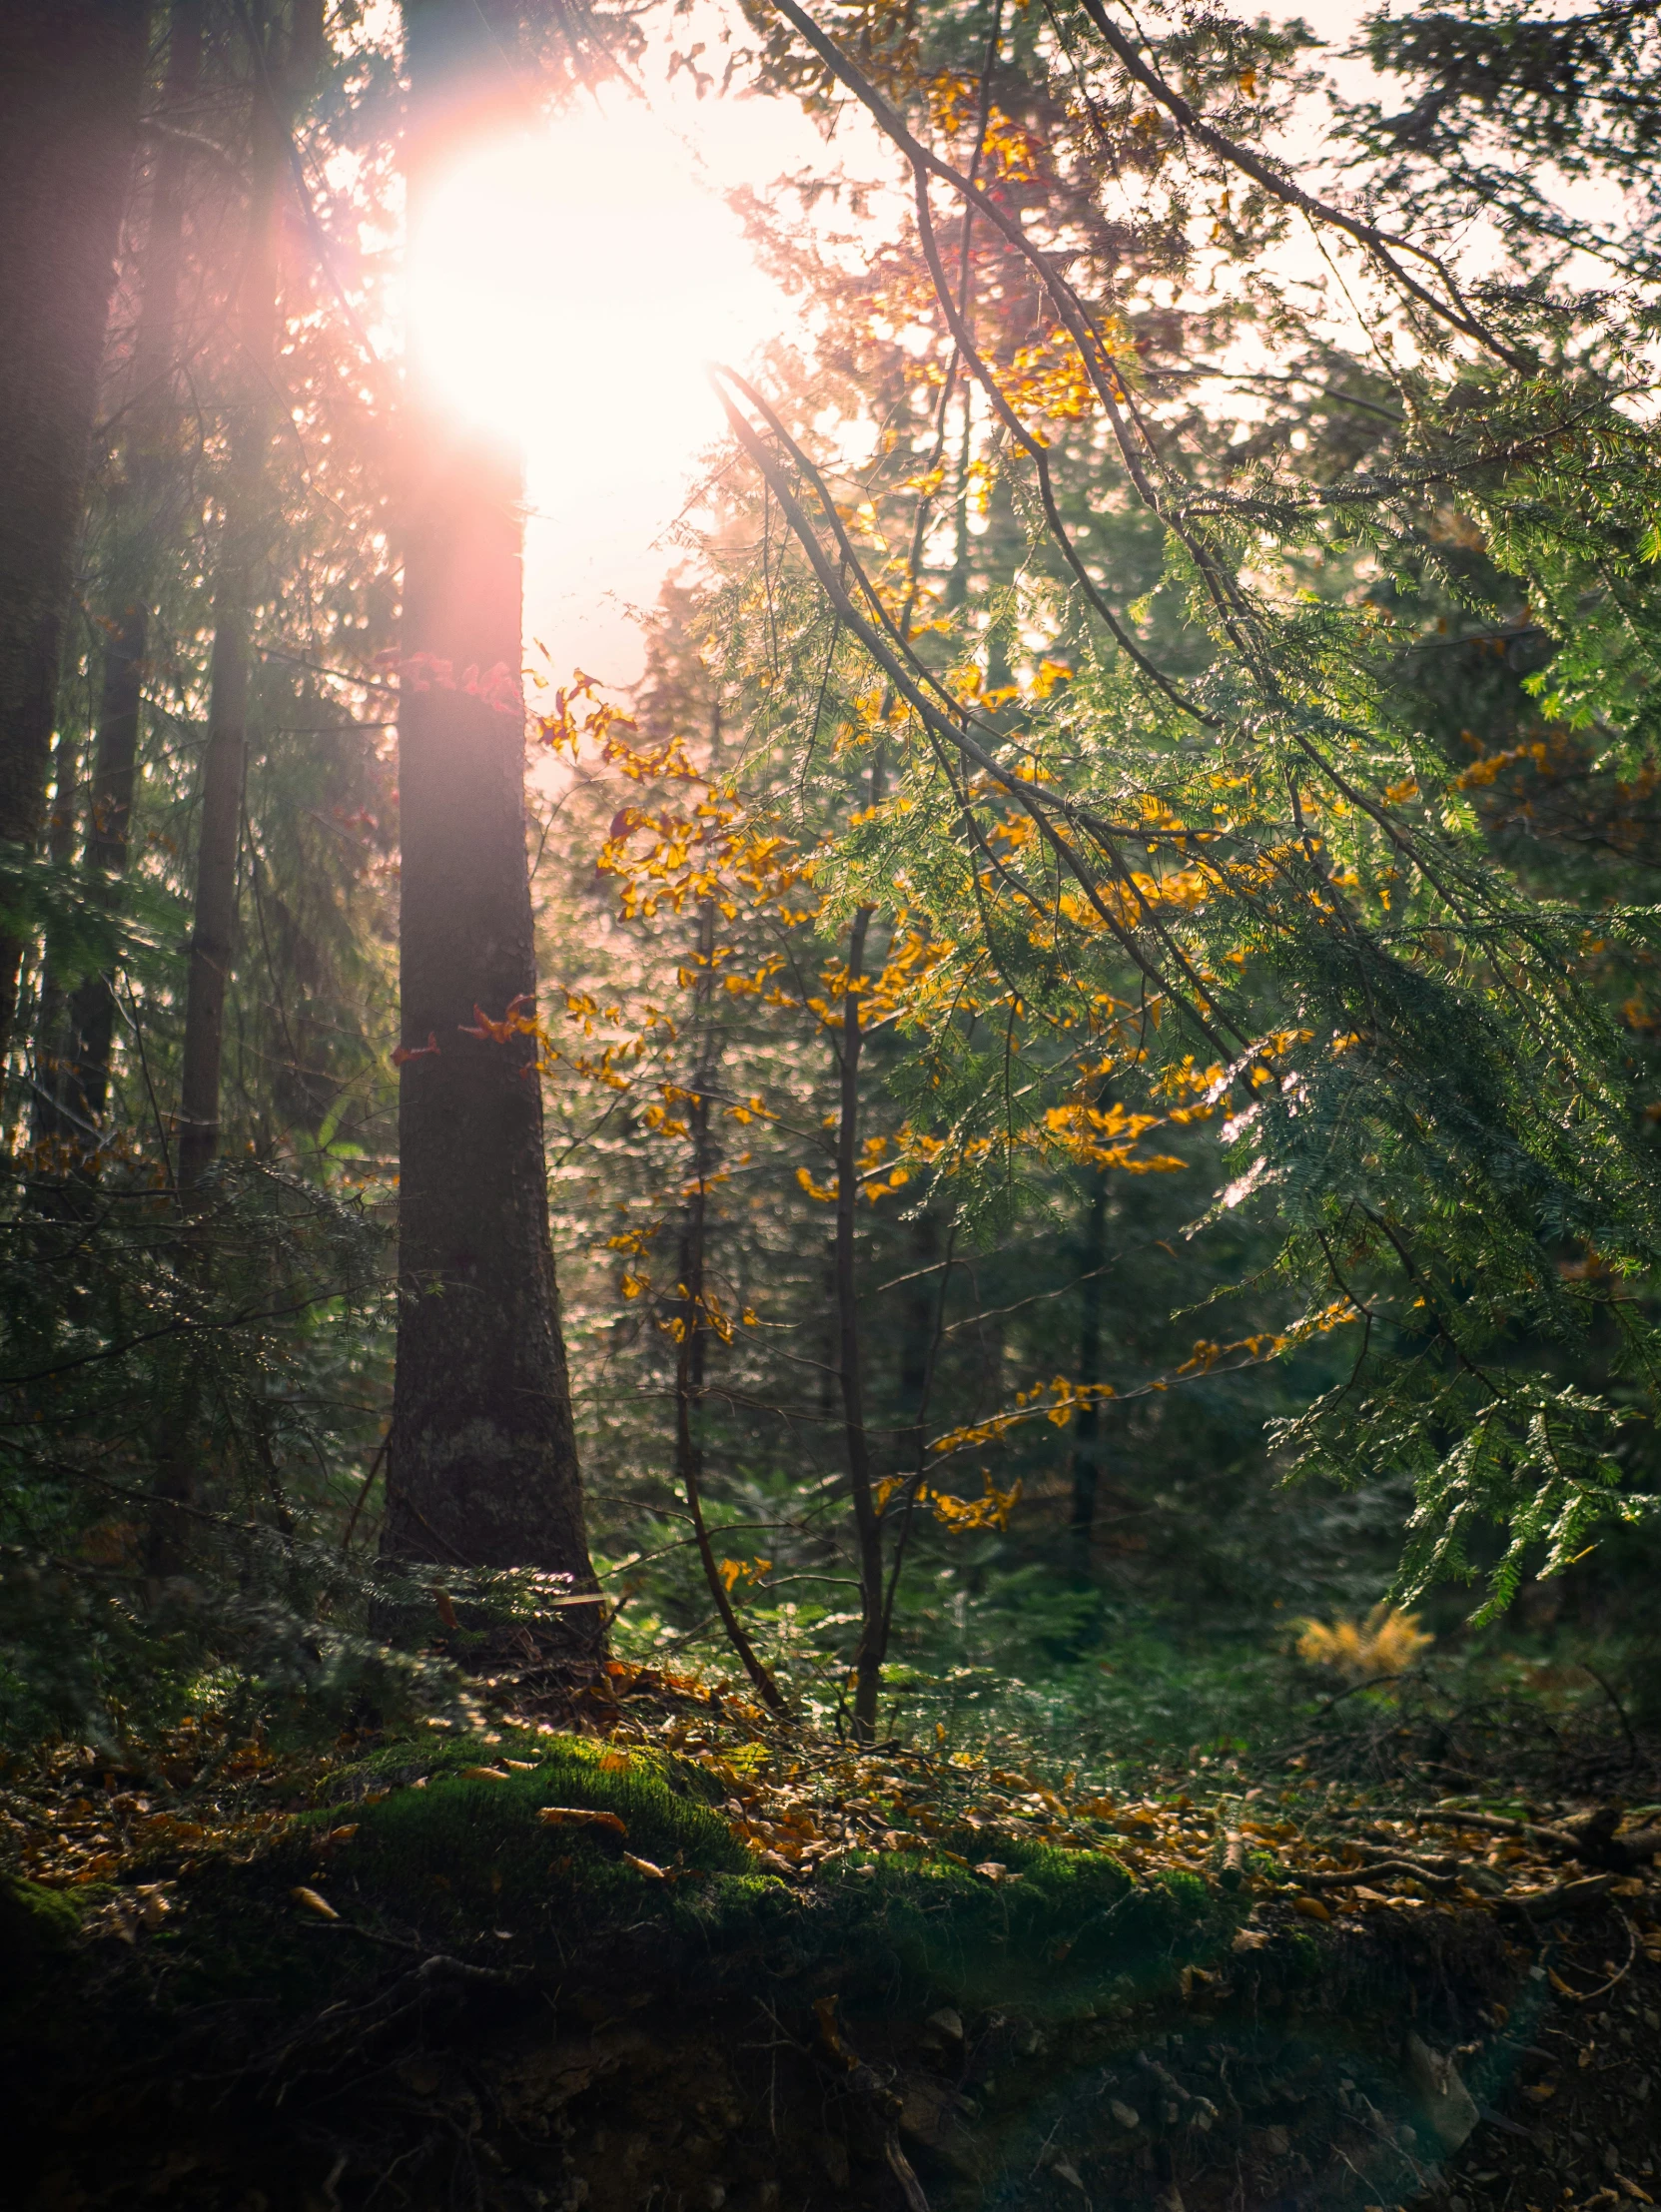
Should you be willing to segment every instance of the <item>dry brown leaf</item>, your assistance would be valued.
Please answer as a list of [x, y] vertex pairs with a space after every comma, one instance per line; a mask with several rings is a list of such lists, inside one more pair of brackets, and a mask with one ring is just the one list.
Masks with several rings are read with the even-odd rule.
[[291, 1892], [293, 1898], [307, 1909], [319, 1916], [331, 1920], [340, 1920], [340, 1913], [316, 1890], [307, 1886], [295, 1886]]
[[623, 1857], [624, 1861], [648, 1879], [662, 1881], [668, 1878], [664, 1869], [649, 1860], [624, 1850]]
[[619, 1816], [611, 1812], [582, 1808], [543, 1807], [538, 1809], [537, 1818], [542, 1824], [552, 1827], [568, 1826], [601, 1828], [624, 1838], [627, 1833], [626, 1826]]
[[1294, 1901], [1294, 1910], [1303, 1917], [1321, 1922], [1330, 1922], [1332, 1915], [1330, 1909], [1320, 1900], [1313, 1897], [1300, 1895]]
[[487, 1766], [474, 1765], [461, 1768], [458, 1772], [463, 1779], [503, 1783], [510, 1778], [500, 1768]]

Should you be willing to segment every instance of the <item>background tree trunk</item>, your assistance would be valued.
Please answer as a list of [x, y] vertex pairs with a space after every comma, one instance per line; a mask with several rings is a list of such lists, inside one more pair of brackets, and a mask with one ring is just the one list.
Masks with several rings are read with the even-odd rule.
[[[1106, 1263], [1107, 1173], [1099, 1167], [1092, 1170], [1083, 1244], [1078, 1381], [1088, 1391], [1100, 1383], [1103, 1270]], [[1092, 1395], [1077, 1414], [1071, 1474], [1070, 1533], [1082, 1563], [1088, 1564], [1096, 1517], [1100, 1471], [1101, 1403]]]
[[[29, 1102], [30, 1141], [37, 1148], [61, 1138], [75, 1140], [76, 1120], [65, 1110], [68, 999], [49, 932], [46, 944], [34, 1025], [33, 1084]], [[72, 724], [58, 732], [52, 755], [52, 800], [46, 827], [46, 853], [50, 861], [61, 868], [73, 860], [77, 825], [81, 749]]]
[[[147, 59], [149, 10], [142, 0], [9, 0], [0, 11], [0, 842], [31, 847], [41, 830], [63, 635], [121, 216]], [[8, 1049], [15, 1017], [22, 945], [0, 938], [0, 1058]]]
[[[127, 872], [140, 729], [141, 697], [157, 571], [156, 547], [168, 535], [166, 518], [179, 490], [175, 469], [178, 293], [190, 154], [184, 138], [169, 136], [157, 148], [141, 271], [142, 298], [133, 349], [124, 474], [113, 496], [111, 561], [104, 595], [111, 625], [105, 644], [93, 749], [85, 855], [88, 865], [114, 881]], [[97, 974], [79, 986], [72, 998], [69, 1105], [82, 1120], [97, 1127], [106, 1111], [116, 1012], [115, 976]], [[163, 111], [172, 121], [188, 120], [197, 94], [203, 39], [204, 0], [174, 0]]]
[[[407, 452], [403, 694], [400, 719], [402, 1025], [408, 1047], [439, 1049], [407, 1062], [402, 1072], [399, 1334], [384, 1549], [396, 1555], [443, 1563], [535, 1566], [592, 1585], [548, 1222], [541, 1095], [529, 1039], [462, 1035], [536, 987], [522, 789], [520, 480], [516, 457], [450, 418], [425, 390], [415, 359]], [[405, 0], [411, 108], [407, 166], [411, 236], [415, 237], [438, 169], [489, 123], [511, 92], [497, 39], [474, 0]], [[597, 1641], [598, 1609], [577, 1608], [564, 1619]]]
[[[705, 1292], [709, 1192], [719, 1156], [711, 1116], [712, 1093], [720, 1059], [721, 1035], [711, 1016], [716, 938], [714, 901], [705, 899], [698, 906], [696, 948], [698, 964], [693, 1031], [694, 1054], [688, 1110], [690, 1147], [688, 1183], [677, 1248], [678, 1317], [681, 1327], [676, 1357], [674, 1461], [677, 1485], [686, 1499], [706, 1584], [731, 1645], [762, 1698], [773, 1711], [785, 1711], [784, 1699], [738, 1617], [715, 1556], [702, 1504], [703, 1455], [699, 1432], [709, 1331]], [[712, 714], [709, 779], [713, 785], [719, 725], [719, 704]]]
[[883, 1657], [884, 1600], [882, 1531], [873, 1486], [865, 1418], [855, 1259], [855, 1221], [858, 1196], [859, 1071], [864, 1038], [860, 1014], [865, 946], [872, 910], [861, 906], [854, 915], [850, 933], [841, 1043], [836, 1191], [836, 1300], [839, 1334], [839, 1363], [846, 1447], [857, 1544], [862, 1625], [855, 1659], [854, 1729], [857, 1740], [868, 1743], [874, 1736]]
[[194, 1186], [218, 1149], [226, 986], [234, 952], [242, 802], [247, 763], [252, 611], [269, 522], [266, 480], [280, 320], [278, 242], [281, 182], [287, 170], [293, 107], [316, 74], [321, 44], [322, 0], [296, 0], [288, 37], [282, 41], [267, 9], [250, 17], [252, 105], [248, 229], [239, 294], [232, 455], [214, 590], [215, 632], [211, 663], [209, 721], [201, 789], [195, 895], [183, 1054], [178, 1158], [180, 1188]]

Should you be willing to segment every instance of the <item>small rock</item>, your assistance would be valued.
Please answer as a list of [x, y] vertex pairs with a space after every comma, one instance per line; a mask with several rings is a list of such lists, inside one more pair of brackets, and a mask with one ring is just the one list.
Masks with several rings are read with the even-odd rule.
[[966, 2100], [950, 2086], [931, 2076], [915, 2075], [905, 2080], [899, 2122], [902, 2132], [967, 2177], [975, 2177], [978, 2169], [976, 2144], [966, 2121]]
[[1135, 2109], [1116, 2097], [1110, 2101], [1110, 2112], [1120, 2127], [1127, 2130], [1136, 2129], [1140, 2124], [1140, 2116]]
[[954, 2007], [943, 2006], [928, 2016], [926, 2024], [951, 2040], [961, 2043], [964, 2039], [964, 2028], [962, 2018]]
[[1468, 2138], [1478, 2123], [1479, 2111], [1450, 2058], [1430, 2050], [1416, 2034], [1410, 2034], [1407, 2043], [1409, 2067], [1432, 2130], [1446, 2151], [1456, 2151]]

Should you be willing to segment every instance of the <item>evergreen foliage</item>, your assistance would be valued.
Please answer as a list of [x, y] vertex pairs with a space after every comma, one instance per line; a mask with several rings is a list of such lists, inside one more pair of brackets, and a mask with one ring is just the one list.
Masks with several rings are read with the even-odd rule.
[[[1272, 1605], [1325, 1612], [1479, 1579], [1484, 1620], [1597, 1545], [1637, 1578], [1653, 1544], [1657, 1183], [1652, 678], [1661, 515], [1645, 382], [1653, 314], [1651, 22], [1640, 7], [1556, 17], [1479, 1], [1371, 22], [1362, 43], [1390, 96], [1350, 102], [1294, 175], [1276, 131], [1290, 103], [1319, 113], [1319, 60], [1302, 28], [1173, 14], [1132, 33], [1107, 4], [1011, 11], [975, 5], [751, 10], [753, 88], [873, 122], [887, 176], [815, 175], [742, 197], [752, 245], [799, 307], [797, 342], [719, 379], [731, 432], [630, 701], [577, 684], [530, 728], [541, 1000], [478, 1010], [477, 1043], [539, 1058], [584, 1484], [618, 1650], [721, 1649], [827, 1720], [908, 1729], [1133, 1732], [1192, 1611], [1277, 1683]], [[551, 1634], [562, 1585], [378, 1564], [391, 1398], [397, 1084], [419, 1076], [421, 1040], [397, 1041], [399, 366], [385, 336], [403, 86], [381, 18], [336, 10], [283, 180], [275, 377], [289, 426], [263, 457], [218, 1162], [193, 1193], [177, 1189], [181, 1072], [216, 617], [244, 372], [228, 320], [242, 269], [259, 63], [302, 15], [205, 5], [189, 105], [159, 40], [146, 149], [129, 197], [42, 847], [5, 856], [0, 932], [26, 944], [0, 1283], [6, 1729], [15, 1743], [61, 1728], [108, 1743], [210, 1698], [315, 1721], [466, 1704], [454, 1668], [497, 1665], [511, 1625]], [[147, 626], [133, 807], [113, 837], [104, 708], [138, 582]], [[513, 55], [566, 95], [637, 48], [622, 22], [591, 49], [528, 17]], [[148, 301], [164, 278], [177, 292], [158, 381]]]

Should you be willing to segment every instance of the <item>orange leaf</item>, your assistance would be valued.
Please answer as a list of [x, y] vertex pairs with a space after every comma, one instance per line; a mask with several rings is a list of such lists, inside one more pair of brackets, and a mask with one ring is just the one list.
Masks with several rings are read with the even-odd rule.
[[537, 1818], [542, 1824], [552, 1827], [568, 1826], [600, 1828], [614, 1833], [620, 1837], [626, 1837], [627, 1831], [624, 1822], [614, 1813], [592, 1809], [545, 1807], [538, 1810]]

